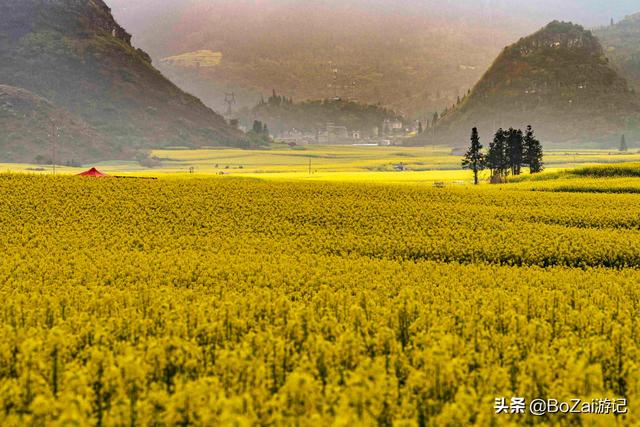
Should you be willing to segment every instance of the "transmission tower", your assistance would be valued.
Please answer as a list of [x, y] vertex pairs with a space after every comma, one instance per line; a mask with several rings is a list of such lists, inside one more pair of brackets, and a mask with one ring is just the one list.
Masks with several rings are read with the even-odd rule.
[[233, 112], [233, 105], [237, 104], [236, 103], [236, 100], [235, 95], [232, 91], [231, 93], [225, 93], [225, 102], [226, 102], [228, 106], [227, 111], [227, 116], [231, 116]]

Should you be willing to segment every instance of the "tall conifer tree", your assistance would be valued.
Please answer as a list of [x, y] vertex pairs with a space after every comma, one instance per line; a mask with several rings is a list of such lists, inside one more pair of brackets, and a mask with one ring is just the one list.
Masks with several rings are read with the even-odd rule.
[[486, 157], [487, 167], [491, 170], [492, 178], [503, 178], [508, 175], [509, 165], [507, 152], [506, 133], [501, 127], [496, 133], [493, 140], [490, 144], [489, 150]]
[[474, 184], [479, 185], [479, 172], [485, 169], [485, 157], [482, 151], [482, 147], [478, 133], [478, 129], [474, 127], [472, 130], [471, 141], [469, 149], [466, 153], [462, 162], [462, 166], [463, 168], [472, 170], [474, 175]]
[[530, 173], [535, 174], [543, 171], [544, 167], [543, 158], [543, 150], [540, 141], [536, 139], [531, 125], [527, 126], [527, 127], [524, 139], [524, 164], [529, 167]]

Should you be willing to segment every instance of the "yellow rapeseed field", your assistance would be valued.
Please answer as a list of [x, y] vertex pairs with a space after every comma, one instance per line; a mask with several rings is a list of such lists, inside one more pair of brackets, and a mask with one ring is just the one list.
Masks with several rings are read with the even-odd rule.
[[[391, 146], [334, 146], [312, 145], [292, 147], [279, 143], [262, 150], [222, 149], [170, 149], [154, 150], [147, 154], [155, 160], [154, 168], [147, 168], [135, 161], [107, 161], [95, 165], [103, 172], [120, 175], [171, 176], [209, 176], [221, 174], [236, 176], [255, 176], [267, 179], [399, 183], [472, 181], [471, 173], [460, 169], [461, 154], [446, 146], [413, 147]], [[582, 149], [575, 151], [551, 149], [545, 151], [545, 171], [556, 171], [597, 164], [610, 164], [640, 162], [640, 152], [621, 152], [615, 150], [596, 150]], [[18, 164], [0, 164], [0, 172], [20, 172], [52, 174], [52, 165]], [[55, 171], [59, 174], [78, 174], [89, 167], [58, 166]], [[481, 176], [486, 181], [489, 177], [489, 171], [484, 171]], [[406, 171], [398, 172], [399, 167]]]
[[[640, 195], [526, 190], [531, 183], [475, 188], [422, 185], [385, 186], [350, 183], [285, 182], [222, 178], [141, 180], [94, 179], [3, 174], [0, 183], [0, 425], [195, 426], [231, 425], [388, 426], [640, 425], [640, 270]], [[627, 398], [629, 412], [624, 416], [563, 414], [542, 416], [494, 414], [495, 398], [515, 396], [564, 399]]]

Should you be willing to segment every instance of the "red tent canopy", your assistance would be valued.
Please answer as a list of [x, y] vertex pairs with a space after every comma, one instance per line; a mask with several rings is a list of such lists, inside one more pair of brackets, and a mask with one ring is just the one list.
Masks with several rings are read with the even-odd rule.
[[87, 171], [81, 173], [77, 176], [90, 177], [106, 177], [110, 176], [99, 171], [94, 167]]

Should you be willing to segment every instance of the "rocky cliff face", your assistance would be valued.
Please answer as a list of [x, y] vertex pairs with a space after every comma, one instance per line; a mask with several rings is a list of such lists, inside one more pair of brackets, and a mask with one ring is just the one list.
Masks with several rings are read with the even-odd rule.
[[[196, 98], [183, 92], [161, 75], [151, 64], [147, 54], [131, 46], [131, 35], [115, 21], [108, 6], [101, 0], [8, 0], [0, 3], [0, 80], [0, 84], [21, 88], [47, 99], [54, 105], [70, 112], [89, 125], [103, 138], [104, 143], [83, 153], [80, 145], [76, 158], [85, 159], [120, 157], [137, 149], [166, 146], [245, 145], [244, 135], [228, 126], [223, 118], [206, 107]], [[29, 154], [25, 154], [13, 160], [29, 161]]]
[[91, 24], [90, 27], [98, 29], [104, 32], [111, 32], [112, 36], [122, 40], [129, 45], [131, 45], [131, 35], [114, 20], [111, 14], [111, 9], [101, 0], [94, 0], [92, 7], [89, 8], [88, 18]]
[[0, 4], [0, 11], [3, 17], [3, 23], [7, 24], [3, 32], [16, 40], [32, 31], [40, 31], [44, 29], [55, 29], [71, 35], [82, 36], [100, 32], [107, 34], [109, 33], [131, 45], [131, 35], [115, 21], [111, 14], [111, 9], [101, 0], [8, 0]]

